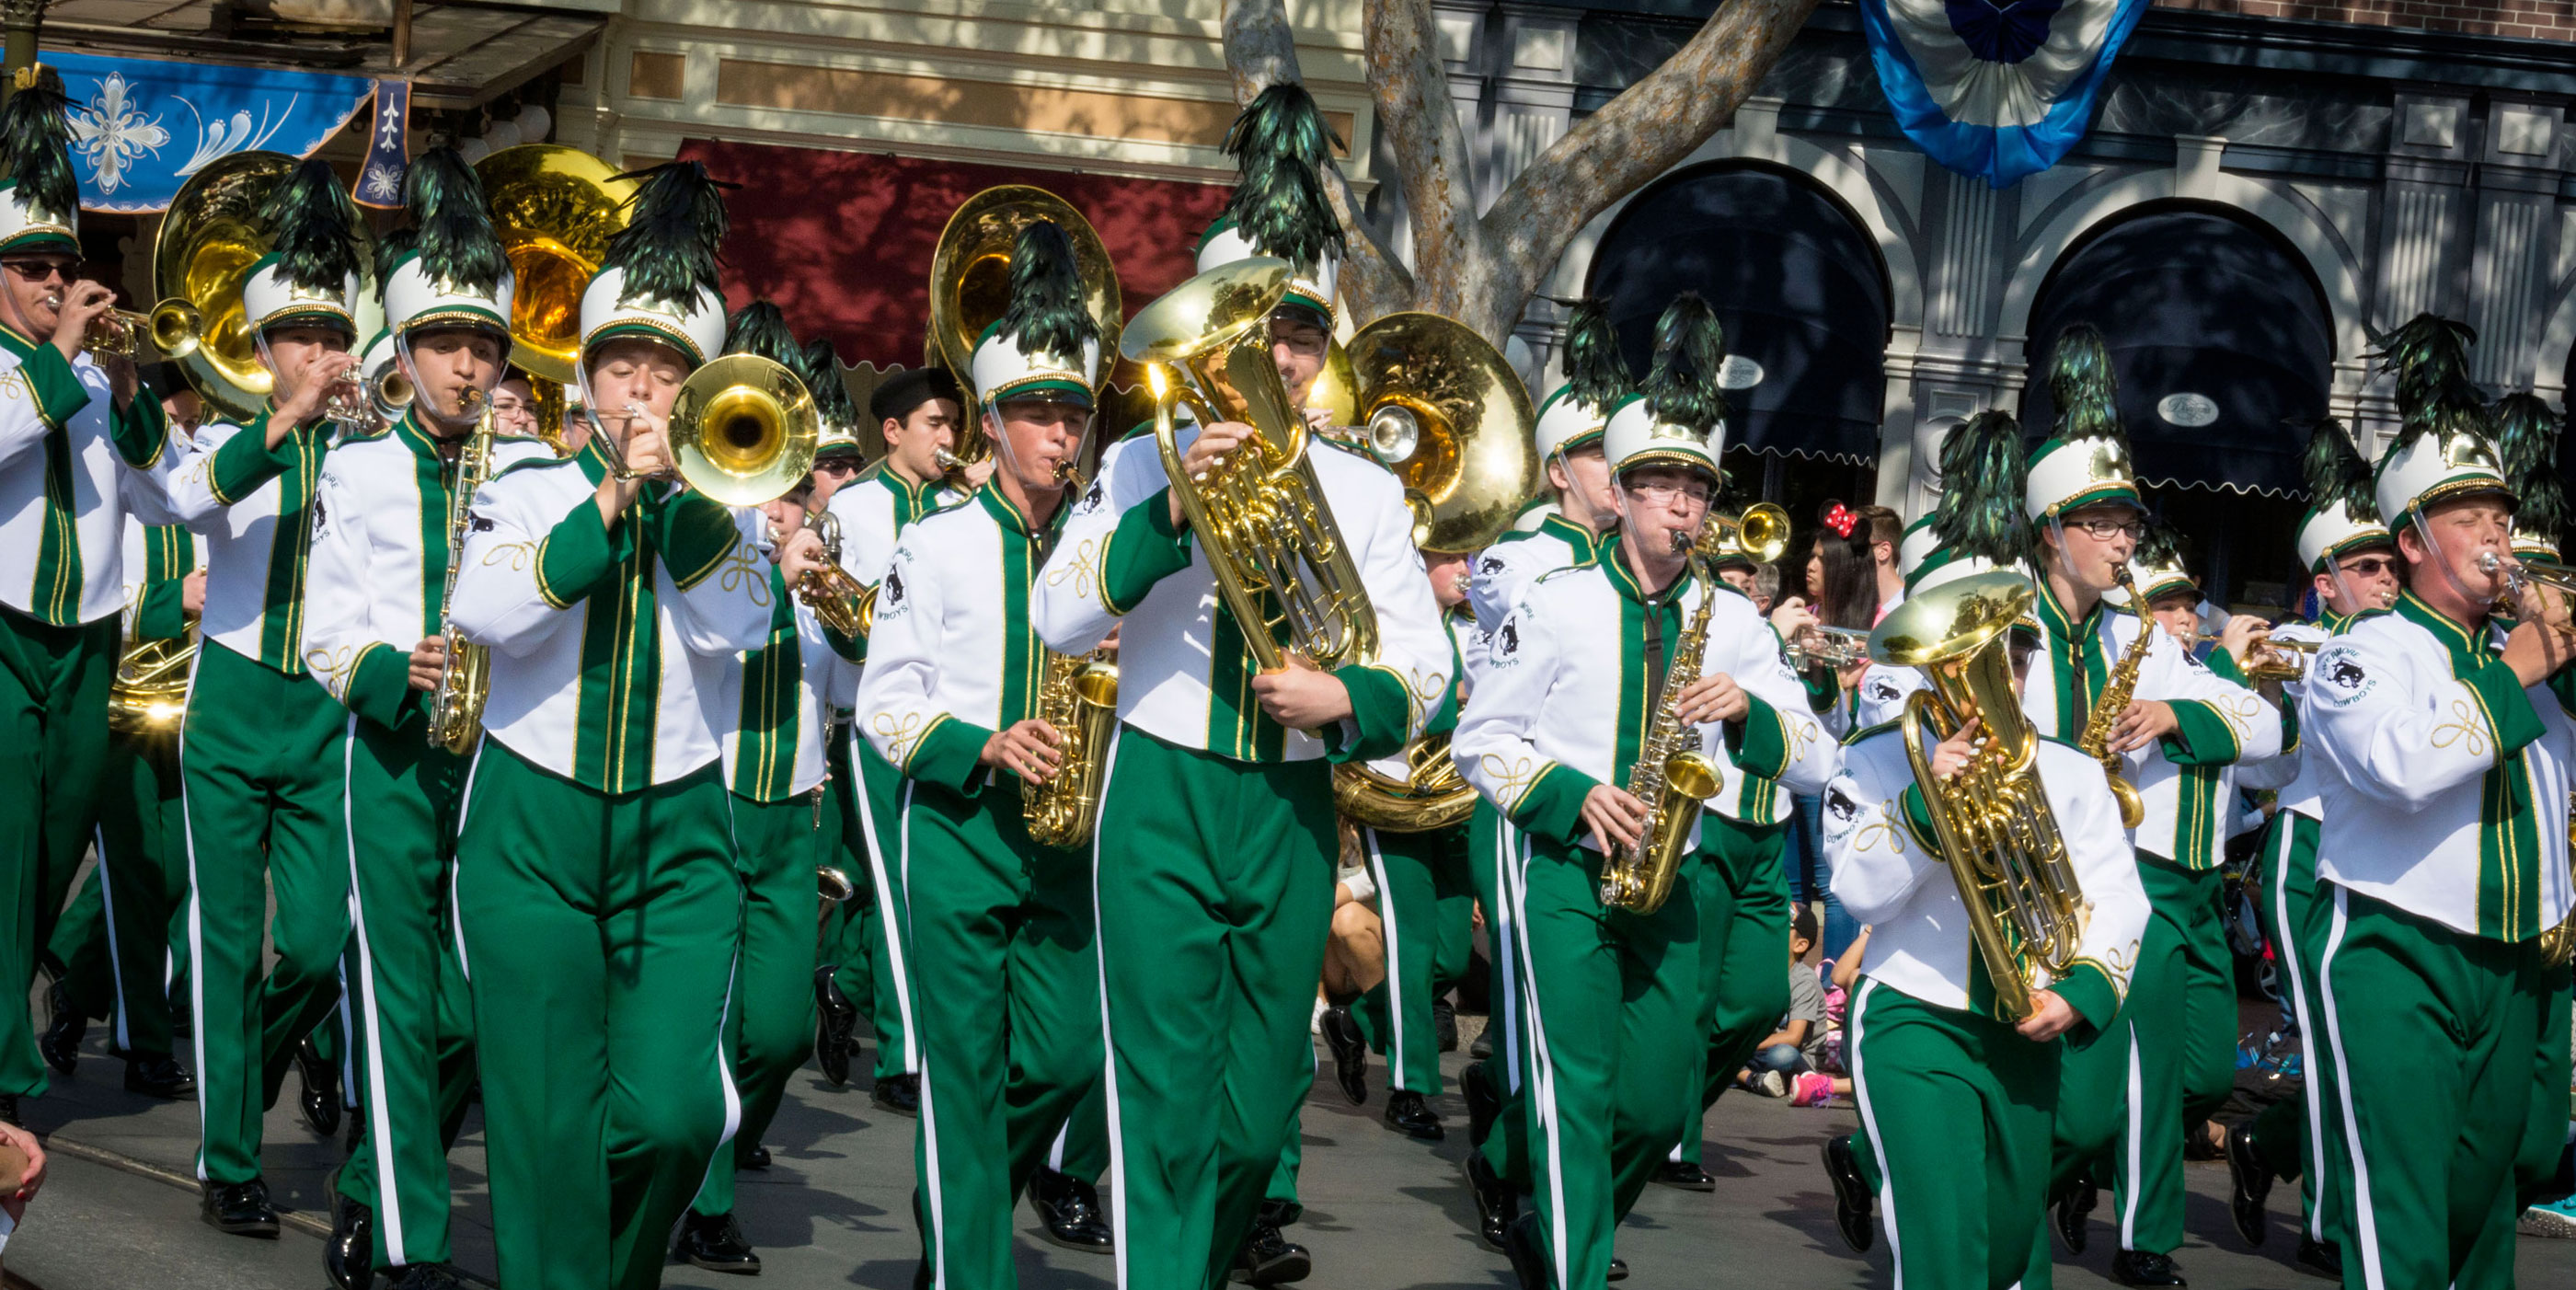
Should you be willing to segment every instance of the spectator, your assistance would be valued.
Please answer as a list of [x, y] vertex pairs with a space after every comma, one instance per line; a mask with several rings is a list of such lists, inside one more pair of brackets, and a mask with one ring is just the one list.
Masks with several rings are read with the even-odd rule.
[[8, 1239], [24, 1216], [27, 1206], [42, 1186], [46, 1170], [46, 1154], [37, 1139], [29, 1132], [5, 1121], [0, 1121], [0, 1251], [4, 1251]]
[[1783, 1096], [1792, 1090], [1792, 1077], [1815, 1072], [1826, 1040], [1826, 996], [1818, 970], [1803, 963], [1806, 956], [1815, 949], [1818, 933], [1816, 914], [1807, 905], [1794, 905], [1789, 949], [1790, 1006], [1781, 1028], [1762, 1040], [1748, 1066], [1738, 1074], [1738, 1084], [1773, 1097]]
[[1768, 616], [1777, 600], [1781, 582], [1781, 574], [1777, 564], [1763, 564], [1752, 570], [1751, 583], [1747, 593], [1753, 601], [1757, 612]]

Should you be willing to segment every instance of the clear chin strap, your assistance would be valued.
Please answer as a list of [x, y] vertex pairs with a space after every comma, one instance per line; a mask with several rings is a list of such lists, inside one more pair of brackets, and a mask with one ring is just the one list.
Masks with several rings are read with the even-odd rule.
[[2447, 551], [2441, 544], [2420, 509], [2410, 510], [2407, 522], [2411, 524], [2433, 557], [2428, 563], [2439, 569], [2443, 577], [2459, 595], [2465, 604], [2482, 605], [2489, 603], [2494, 597], [2482, 597], [2468, 589], [2458, 576], [2450, 562]]

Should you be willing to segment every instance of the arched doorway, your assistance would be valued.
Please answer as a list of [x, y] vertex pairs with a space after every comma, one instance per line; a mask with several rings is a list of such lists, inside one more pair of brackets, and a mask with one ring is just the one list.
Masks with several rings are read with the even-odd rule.
[[1632, 198], [1606, 232], [1591, 263], [1588, 292], [1604, 300], [1632, 368], [1642, 377], [1650, 363], [1654, 322], [1677, 293], [1693, 289], [1707, 299], [1725, 327], [1730, 360], [1724, 383], [1732, 411], [1724, 456], [1735, 489], [1781, 503], [1803, 518], [1825, 496], [1860, 502], [1874, 496], [1890, 298], [1878, 249], [1844, 207], [1812, 178], [1759, 163], [1723, 162], [1677, 172]]
[[2151, 506], [2188, 536], [2191, 559], [2215, 599], [2250, 609], [2280, 609], [2297, 575], [2293, 534], [2306, 500], [2297, 462], [2311, 421], [2326, 414], [2334, 354], [2332, 323], [2325, 299], [2301, 258], [2272, 231], [2225, 207], [2168, 204], [2143, 208], [2073, 244], [2050, 271], [2035, 300], [2028, 331], [2029, 378], [2019, 415], [2034, 441], [2046, 435], [2056, 413], [2045, 376], [2056, 336], [2070, 323], [2089, 322], [2104, 333], [2119, 383], [2120, 409]]

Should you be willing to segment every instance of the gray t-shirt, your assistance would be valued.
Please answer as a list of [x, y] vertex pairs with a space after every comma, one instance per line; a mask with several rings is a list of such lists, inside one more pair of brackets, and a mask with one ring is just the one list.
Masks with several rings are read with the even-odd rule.
[[1811, 965], [1792, 963], [1789, 968], [1790, 1002], [1785, 1022], [1804, 1020], [1810, 1023], [1801, 1050], [1812, 1065], [1823, 1055], [1827, 1028], [1826, 994], [1818, 970]]

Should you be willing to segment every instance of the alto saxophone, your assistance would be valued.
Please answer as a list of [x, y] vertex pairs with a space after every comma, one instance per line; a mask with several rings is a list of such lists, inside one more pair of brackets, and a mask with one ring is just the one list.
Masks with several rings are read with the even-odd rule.
[[2118, 572], [2119, 583], [2139, 610], [2140, 629], [2111, 671], [2076, 744], [2102, 764], [2125, 829], [2136, 829], [2143, 820], [2144, 806], [2138, 791], [2121, 776], [2121, 755], [2109, 751], [2108, 744], [2113, 725], [2132, 702], [2135, 687], [2158, 626], [2145, 615], [2132, 576], [2124, 564]]
[[[2539, 939], [2539, 950], [2545, 966], [2555, 972], [2563, 973], [2572, 960], [2576, 960], [2576, 910], [2556, 926], [2543, 933]], [[2569, 823], [2571, 876], [2576, 876], [2576, 793], [2571, 793], [2570, 800], [2571, 813]]]
[[482, 415], [460, 451], [447, 531], [447, 566], [440, 608], [444, 650], [441, 677], [431, 697], [427, 737], [428, 744], [459, 755], [467, 751], [481, 734], [481, 718], [488, 692], [489, 651], [465, 639], [453, 623], [452, 606], [471, 518], [471, 504], [476, 492], [489, 477], [496, 433], [488, 402], [479, 391], [469, 387], [463, 394], [466, 408], [483, 405]]
[[1690, 560], [1692, 575], [1701, 583], [1701, 596], [1693, 616], [1673, 646], [1653, 720], [1631, 770], [1626, 791], [1646, 804], [1649, 813], [1638, 844], [1617, 846], [1605, 862], [1598, 894], [1603, 904], [1643, 915], [1655, 912], [1669, 897], [1681, 864], [1695, 845], [1704, 802], [1718, 793], [1722, 780], [1717, 766], [1701, 751], [1699, 728], [1679, 719], [1680, 694], [1700, 679], [1706, 639], [1716, 597], [1709, 587], [1714, 580], [1707, 563], [1695, 549]]
[[1038, 696], [1037, 717], [1051, 725], [1059, 735], [1059, 766], [1045, 781], [1022, 779], [1023, 809], [1031, 839], [1042, 845], [1065, 849], [1082, 847], [1091, 837], [1104, 783], [1108, 751], [1116, 720], [1118, 669], [1106, 650], [1084, 655], [1049, 653], [1045, 678]]

